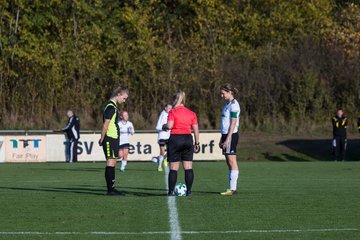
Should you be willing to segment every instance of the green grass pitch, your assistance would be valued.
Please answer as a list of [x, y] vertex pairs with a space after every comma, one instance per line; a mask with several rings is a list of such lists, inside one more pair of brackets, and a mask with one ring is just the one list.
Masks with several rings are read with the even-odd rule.
[[[300, 162], [240, 162], [240, 175], [238, 183], [238, 194], [231, 197], [220, 196], [219, 192], [227, 188], [227, 171], [225, 162], [194, 162], [195, 179], [192, 198], [176, 197], [176, 204], [182, 239], [305, 239], [360, 239], [360, 162], [322, 162], [318, 161]], [[27, 164], [0, 164], [0, 239], [165, 239], [170, 239], [169, 213], [166, 194], [165, 173], [157, 173], [154, 163], [137, 163], [129, 162], [125, 173], [116, 172], [118, 189], [128, 192], [125, 197], [113, 197], [105, 196], [104, 163], [85, 163], [69, 164], [61, 163]], [[181, 169], [177, 180], [183, 182], [184, 177]], [[29, 231], [33, 234], [21, 234]]]

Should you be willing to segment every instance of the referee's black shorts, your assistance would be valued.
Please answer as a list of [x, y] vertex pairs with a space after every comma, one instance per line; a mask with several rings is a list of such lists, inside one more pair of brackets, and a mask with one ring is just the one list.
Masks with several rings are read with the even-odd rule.
[[193, 159], [194, 148], [193, 147], [193, 138], [191, 134], [172, 134], [169, 139], [168, 145], [167, 148], [167, 153], [168, 161], [171, 162], [188, 161], [192, 161]]
[[105, 137], [102, 144], [104, 153], [106, 159], [114, 159], [118, 158], [119, 146], [119, 141], [118, 137], [117, 139], [106, 136]]
[[[236, 150], [238, 142], [239, 136], [237, 132], [232, 134], [230, 141], [228, 145], [225, 149], [222, 150], [223, 155], [236, 155]], [[221, 139], [221, 143], [222, 145], [225, 141], [228, 135], [229, 134], [222, 134]]]

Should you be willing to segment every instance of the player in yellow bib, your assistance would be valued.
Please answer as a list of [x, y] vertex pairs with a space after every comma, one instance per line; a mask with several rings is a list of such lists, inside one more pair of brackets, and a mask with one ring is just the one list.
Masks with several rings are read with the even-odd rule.
[[122, 104], [127, 100], [129, 92], [127, 88], [121, 86], [114, 90], [111, 96], [109, 101], [105, 105], [103, 112], [103, 125], [101, 133], [101, 137], [99, 141], [99, 145], [103, 147], [104, 154], [106, 159], [105, 178], [107, 186], [107, 195], [124, 195], [115, 189], [115, 167], [118, 156], [119, 148], [119, 143], [120, 133], [118, 124], [119, 112], [116, 104]]

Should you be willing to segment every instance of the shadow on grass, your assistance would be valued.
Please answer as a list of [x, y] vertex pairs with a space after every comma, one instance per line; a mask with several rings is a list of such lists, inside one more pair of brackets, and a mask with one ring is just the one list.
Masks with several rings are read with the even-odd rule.
[[215, 191], [217, 192], [213, 191], [192, 191], [193, 194], [198, 194], [196, 193], [204, 194], [215, 195], [219, 195], [220, 197], [220, 191]]
[[[78, 194], [89, 195], [106, 196], [106, 192], [105, 188], [103, 189], [88, 188], [80, 187], [45, 187], [35, 188], [13, 187], [1, 187], [0, 185], [0, 189], [12, 190], [19, 191], [30, 191], [39, 192], [62, 193], [74, 193]], [[139, 187], [121, 186], [118, 188], [121, 192], [125, 193], [125, 197], [127, 196], [150, 197], [167, 197], [167, 190], [159, 188], [153, 188]], [[219, 195], [220, 191], [193, 191], [193, 194]], [[152, 192], [143, 192], [146, 191], [157, 191], [156, 193]], [[143, 191], [136, 191], [138, 190], [145, 190]]]
[[154, 188], [140, 187], [124, 186], [120, 186], [121, 189], [128, 189], [141, 190], [156, 191], [166, 191], [166, 190], [164, 187], [163, 189], [159, 188]]
[[[307, 156], [311, 160], [329, 161], [333, 161], [332, 148], [332, 139], [314, 139], [316, 140], [308, 139], [298, 139], [294, 140], [290, 140], [282, 141], [275, 144], [281, 145], [286, 147], [296, 152]], [[360, 161], [360, 139], [348, 139], [346, 154], [346, 161]], [[265, 158], [271, 161], [299, 161], [297, 162], [308, 161], [299, 157], [288, 154], [280, 154], [280, 156], [274, 156], [268, 153], [264, 153]]]
[[299, 162], [307, 162], [308, 160], [303, 159], [297, 156], [292, 155], [283, 153], [284, 154], [274, 155], [269, 154], [271, 153], [266, 152], [264, 153], [263, 154], [264, 158], [271, 161], [280, 162], [290, 161]]
[[154, 172], [157, 170], [153, 170], [156, 168], [152, 169], [143, 169], [139, 168], [137, 169], [126, 169], [126, 172]]
[[[15, 187], [0, 187], [0, 189], [14, 190], [17, 191], [30, 191], [41, 192], [62, 193], [72, 193], [88, 195], [93, 195], [106, 196], [106, 191], [104, 187], [104, 189], [84, 188], [69, 187], [65, 188], [53, 187], [31, 188]], [[119, 188], [125, 195], [130, 195], [144, 197], [166, 196], [166, 193], [153, 193], [137, 191], [124, 191], [125, 187], [121, 187]], [[163, 189], [158, 189], [161, 190], [165, 190]]]
[[55, 171], [61, 171], [66, 172], [66, 171], [83, 172], [95, 172], [104, 171], [103, 168], [50, 168], [46, 170]]
[[[55, 171], [72, 172], [100, 172], [104, 171], [104, 168], [100, 167], [101, 168], [84, 168], [78, 167], [80, 168], [50, 168], [46, 170]], [[152, 169], [143, 169], [139, 168], [141, 169], [126, 169], [126, 172], [153, 172], [156, 170]], [[119, 171], [118, 168], [117, 171]]]
[[[157, 191], [163, 191], [167, 193], [167, 189], [153, 188], [137, 187], [132, 187], [122, 186], [121, 189], [129, 189], [140, 190]], [[202, 194], [206, 194], [219, 195], [220, 192], [216, 191], [217, 192], [213, 191], [200, 191], [196, 190], [191, 192], [194, 194], [198, 193]]]
[[53, 187], [35, 188], [13, 187], [0, 187], [0, 189], [14, 190], [17, 191], [28, 191], [43, 192], [62, 193], [74, 193], [90, 195], [104, 195], [104, 192], [106, 192], [102, 189], [98, 189], [78, 188], [57, 188]]

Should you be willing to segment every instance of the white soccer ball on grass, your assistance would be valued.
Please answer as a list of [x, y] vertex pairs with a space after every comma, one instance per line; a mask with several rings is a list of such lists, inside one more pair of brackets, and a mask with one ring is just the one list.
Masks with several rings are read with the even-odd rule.
[[178, 196], [186, 196], [187, 192], [187, 188], [186, 185], [182, 183], [178, 183], [175, 187], [175, 195]]

